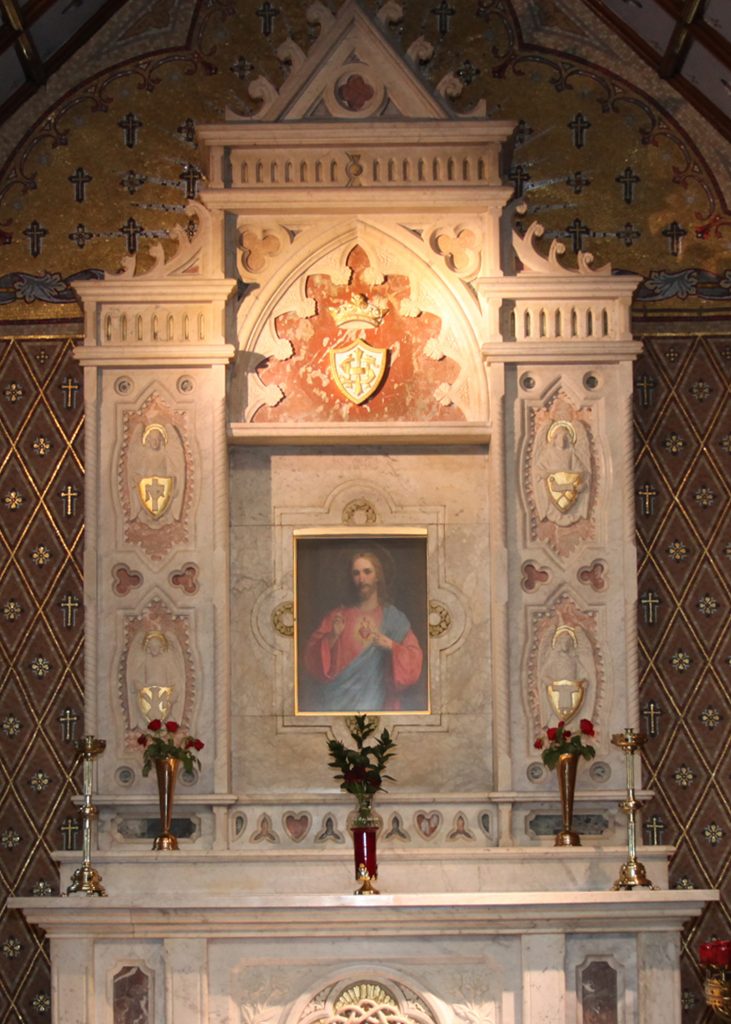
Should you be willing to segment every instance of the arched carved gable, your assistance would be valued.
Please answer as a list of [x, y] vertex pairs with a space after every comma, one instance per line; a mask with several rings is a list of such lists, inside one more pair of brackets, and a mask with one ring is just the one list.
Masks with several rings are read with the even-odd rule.
[[[259, 286], [241, 302], [238, 327], [240, 353], [231, 400], [231, 418], [256, 423], [331, 420], [488, 421], [487, 385], [480, 351], [482, 312], [474, 291], [453, 268], [455, 260], [461, 268], [468, 266], [482, 235], [478, 224], [450, 226], [430, 224], [420, 217], [412, 227], [358, 217], [313, 227], [295, 236], [280, 225], [269, 227], [240, 222], [241, 260], [247, 280]], [[359, 374], [369, 361], [383, 360], [383, 374], [366, 399], [348, 392], [348, 382], [339, 374], [335, 360], [349, 358], [348, 349], [361, 338], [365, 343], [364, 353], [354, 353]], [[347, 316], [346, 304], [364, 300], [382, 305], [379, 323]], [[438, 250], [448, 236], [457, 243], [446, 255]]]
[[[198, 136], [210, 155], [203, 203], [236, 224], [235, 252], [227, 251], [227, 267], [235, 266], [243, 286], [236, 316], [239, 354], [229, 397], [230, 435], [237, 442], [322, 436], [321, 427], [343, 439], [377, 440], [380, 435], [433, 439], [436, 424], [449, 424], [456, 439], [489, 435], [488, 383], [481, 349], [498, 334], [498, 302], [483, 298], [476, 282], [501, 276], [500, 217], [513, 189], [502, 184], [499, 168], [500, 148], [513, 130], [513, 122], [488, 120], [483, 107], [458, 117], [445, 99], [462, 89], [455, 75], [447, 75], [432, 94], [415, 71], [432, 53], [423, 40], [412, 40], [402, 55], [393, 45], [386, 27], [402, 18], [399, 4], [385, 4], [374, 20], [356, 3], [346, 0], [335, 16], [319, 2], [307, 7], [308, 21], [319, 26], [319, 36], [306, 55], [290, 39], [280, 52], [293, 69], [279, 91], [261, 76], [250, 83], [249, 92], [261, 104], [253, 117], [229, 110], [225, 124], [199, 126]], [[338, 303], [389, 297], [389, 316], [358, 339], [349, 328], [325, 333], [323, 302], [313, 302], [317, 279], [328, 275]], [[345, 292], [355, 272], [348, 262], [356, 245], [367, 255], [367, 270], [349, 295]], [[306, 341], [319, 338], [318, 358], [313, 360]], [[396, 282], [406, 293], [394, 304]]]

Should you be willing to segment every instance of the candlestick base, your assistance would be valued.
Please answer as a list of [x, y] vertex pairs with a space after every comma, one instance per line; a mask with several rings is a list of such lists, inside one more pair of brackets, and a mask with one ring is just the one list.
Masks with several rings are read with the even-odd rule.
[[81, 866], [74, 871], [71, 877], [71, 882], [66, 891], [67, 895], [77, 892], [83, 892], [88, 895], [107, 896], [106, 891], [102, 884], [102, 877], [96, 869], [88, 862], [84, 862]]
[[704, 982], [704, 992], [706, 1003], [719, 1019], [725, 1021], [731, 1021], [731, 969], [706, 967], [706, 974]]
[[353, 891], [355, 895], [376, 895], [380, 892], [372, 884], [372, 879], [365, 865], [360, 863], [356, 877], [356, 880], [361, 883], [359, 888]]
[[639, 887], [646, 887], [654, 890], [658, 888], [648, 879], [644, 865], [633, 858], [621, 865], [619, 876], [612, 887], [612, 891], [625, 890], [629, 890]]

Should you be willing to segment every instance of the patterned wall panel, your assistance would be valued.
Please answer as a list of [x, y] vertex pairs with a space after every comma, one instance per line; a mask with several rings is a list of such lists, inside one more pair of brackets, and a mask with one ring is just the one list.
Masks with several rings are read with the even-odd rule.
[[[80, 393], [81, 374], [72, 354], [74, 341], [67, 337], [0, 338], [0, 762], [0, 899], [13, 895], [45, 895], [59, 892], [59, 874], [50, 852], [56, 848], [75, 848], [79, 826], [71, 797], [78, 789], [73, 738], [82, 735], [82, 639], [83, 468], [82, 455], [83, 403]], [[47, 947], [19, 913], [5, 911], [0, 918], [0, 1023], [50, 1019], [50, 976]]]
[[698, 333], [662, 333], [645, 340], [645, 353], [636, 365], [636, 481], [640, 608], [640, 697], [644, 731], [650, 735], [645, 751], [646, 783], [656, 794], [644, 811], [645, 842], [672, 843], [678, 847], [671, 866], [671, 884], [678, 888], [720, 888], [726, 899], [711, 907], [685, 934], [683, 964], [683, 1016], [689, 1023], [712, 1019], [705, 1008], [696, 957], [699, 942], [731, 934], [731, 908], [728, 900], [731, 859], [731, 809], [728, 786], [731, 763], [731, 688], [728, 681], [731, 661], [729, 561], [731, 557], [731, 408], [728, 401], [731, 372], [731, 333], [720, 335], [698, 329]]

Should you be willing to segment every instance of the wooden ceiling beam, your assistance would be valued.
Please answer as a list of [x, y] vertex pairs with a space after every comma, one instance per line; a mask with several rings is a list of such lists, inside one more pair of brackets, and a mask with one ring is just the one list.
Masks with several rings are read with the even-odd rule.
[[[30, 30], [35, 21], [55, 5], [56, 0], [31, 0], [20, 12], [14, 0], [0, 0], [0, 9], [5, 15], [8, 24], [0, 32], [0, 54], [15, 45], [27, 80], [0, 105], [0, 125], [26, 102], [48, 79], [120, 9], [124, 6], [127, 0], [109, 0], [45, 61], [41, 60], [30, 37]], [[36, 55], [38, 64], [31, 66], [25, 50], [19, 39], [26, 37], [31, 53]]]
[[696, 22], [688, 29], [696, 42], [702, 46], [725, 66], [731, 70], [731, 43], [719, 32], [706, 22]]
[[665, 51], [658, 67], [658, 72], [663, 79], [671, 79], [681, 73], [687, 53], [692, 41], [691, 28], [703, 12], [705, 5], [705, 0], [685, 0], [680, 11], [676, 16], [676, 23]]
[[[688, 40], [704, 47], [726, 67], [731, 68], [731, 48], [728, 41], [716, 30], [705, 22], [697, 19], [704, 13], [706, 0], [686, 0], [680, 10], [675, 0], [654, 0], [655, 4], [666, 12], [676, 24], [676, 30], [680, 20], [684, 20]], [[660, 76], [663, 61], [670, 63], [669, 52], [672, 45], [676, 46], [679, 40], [671, 39], [663, 54], [659, 53], [620, 16], [608, 8], [603, 0], [583, 0], [584, 4], [614, 30], [623, 41], [634, 51]], [[667, 78], [670, 85], [727, 139], [731, 139], [731, 119], [693, 83], [683, 76], [681, 63], [680, 68]], [[686, 55], [686, 50], [683, 54], [683, 62]]]
[[15, 36], [13, 43], [26, 76], [38, 87], [46, 82], [46, 70], [28, 30], [28, 25], [14, 0], [0, 0], [0, 7]]

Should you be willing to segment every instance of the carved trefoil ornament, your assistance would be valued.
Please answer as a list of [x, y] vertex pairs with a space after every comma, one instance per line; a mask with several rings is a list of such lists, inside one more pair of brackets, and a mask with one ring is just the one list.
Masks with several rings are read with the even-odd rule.
[[121, 448], [118, 472], [118, 486], [123, 515], [125, 541], [140, 546], [152, 560], [162, 559], [176, 546], [189, 540], [189, 521], [193, 495], [193, 461], [186, 412], [172, 409], [158, 394], [152, 394], [138, 410], [125, 412], [123, 419]]

